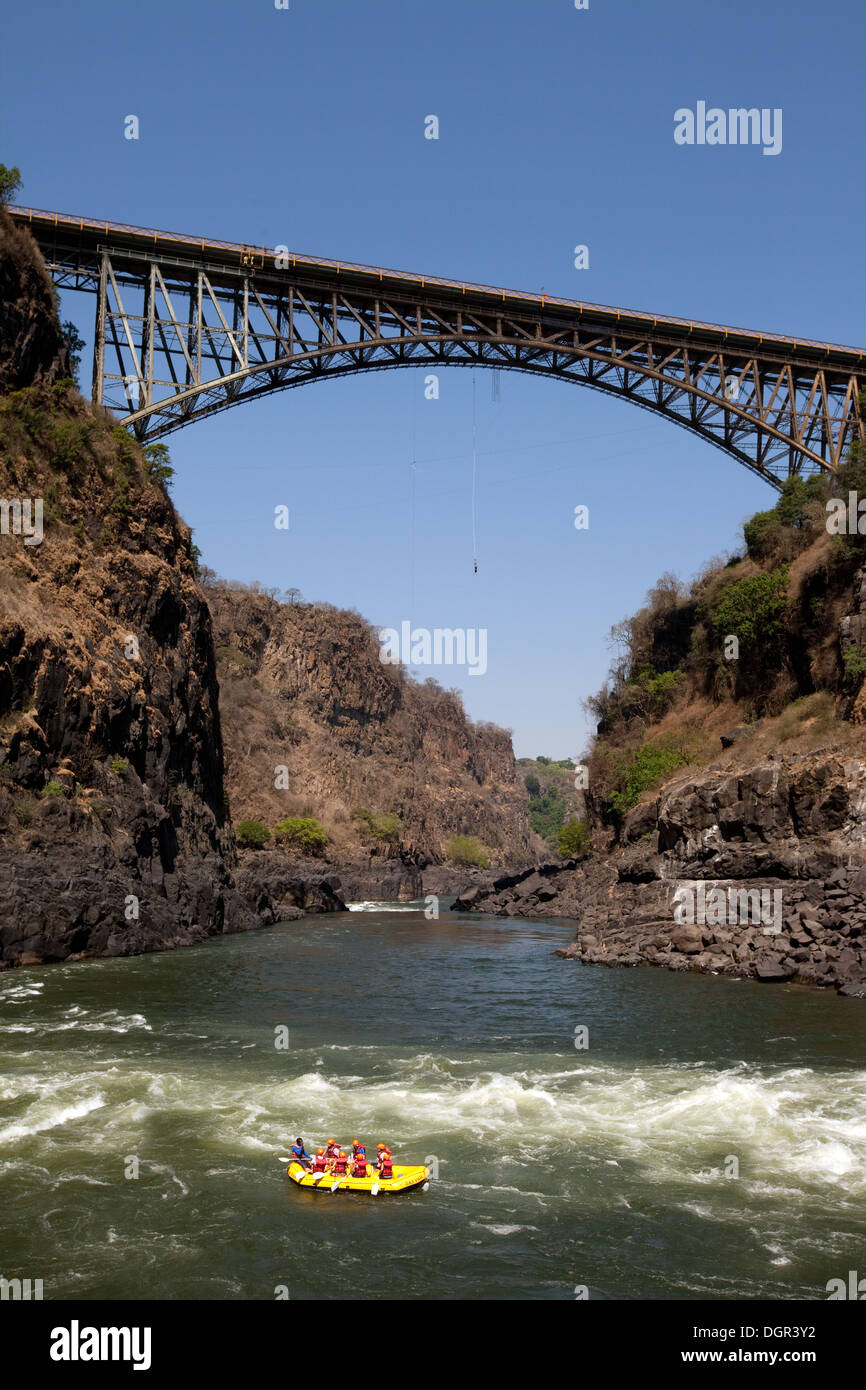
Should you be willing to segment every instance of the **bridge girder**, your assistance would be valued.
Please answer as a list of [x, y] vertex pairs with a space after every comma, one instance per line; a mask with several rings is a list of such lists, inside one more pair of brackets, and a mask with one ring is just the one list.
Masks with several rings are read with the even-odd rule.
[[351, 373], [400, 367], [482, 366], [524, 371], [589, 386], [663, 415], [715, 445], [775, 486], [792, 474], [837, 470], [849, 441], [864, 434], [857, 399], [866, 384], [866, 363], [861, 352], [731, 329], [470, 286], [299, 258], [215, 243], [189, 246], [160, 234], [66, 220], [43, 225], [37, 219], [34, 229], [57, 285], [96, 293], [93, 400], [116, 410], [142, 440], [155, 440], [208, 415], [275, 391]]

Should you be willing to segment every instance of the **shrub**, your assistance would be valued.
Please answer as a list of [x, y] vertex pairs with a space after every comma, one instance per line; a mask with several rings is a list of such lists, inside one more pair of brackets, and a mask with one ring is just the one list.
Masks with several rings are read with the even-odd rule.
[[449, 842], [446, 852], [449, 859], [456, 863], [466, 865], [472, 865], [484, 868], [490, 867], [489, 853], [476, 836], [454, 835]]
[[35, 803], [33, 798], [28, 795], [22, 795], [15, 799], [14, 806], [14, 811], [15, 817], [19, 825], [24, 828], [29, 827], [33, 822], [35, 811]]
[[215, 654], [218, 661], [234, 667], [243, 675], [254, 669], [255, 661], [233, 644], [215, 647]]
[[656, 673], [651, 665], [644, 664], [637, 668], [624, 684], [620, 699], [621, 708], [627, 718], [636, 713], [646, 718], [660, 718], [673, 703], [679, 682], [684, 679], [684, 672], [679, 669], [667, 670]]
[[800, 532], [804, 537], [804, 544], [821, 513], [821, 506], [829, 488], [829, 481], [823, 476], [817, 474], [805, 479], [799, 476], [790, 477], [783, 483], [778, 500], [772, 509], [757, 513], [744, 524], [743, 531], [748, 554], [751, 558], [759, 560], [778, 552], [787, 538], [789, 542]]
[[238, 845], [243, 848], [260, 849], [271, 839], [270, 831], [261, 823], [255, 820], [243, 820], [236, 828], [236, 838]]
[[591, 836], [589, 820], [582, 820], [572, 819], [560, 828], [558, 840], [559, 853], [564, 857], [584, 856], [589, 852]]
[[128, 769], [128, 764], [126, 760], [117, 756], [111, 763], [111, 772], [119, 776], [124, 775]]
[[274, 836], [277, 843], [299, 848], [305, 853], [313, 854], [322, 850], [327, 842], [327, 837], [321, 825], [313, 818], [303, 818], [287, 817], [274, 825]]
[[64, 789], [61, 783], [55, 780], [50, 780], [44, 787], [42, 791], [43, 798], [52, 798], [64, 795]]
[[748, 577], [729, 585], [723, 592], [711, 614], [711, 621], [719, 637], [735, 634], [744, 648], [763, 650], [773, 647], [781, 636], [789, 600], [787, 591], [789, 566], [784, 564], [768, 572]]
[[617, 779], [620, 783], [620, 789], [613, 793], [608, 801], [608, 809], [616, 817], [622, 817], [639, 802], [641, 795], [678, 768], [686, 764], [689, 760], [683, 748], [667, 739], [644, 743], [632, 756], [628, 762], [620, 766]]
[[845, 687], [849, 692], [857, 689], [861, 683], [866, 672], [866, 652], [863, 647], [857, 644], [851, 644], [844, 650], [843, 659], [845, 678]]
[[362, 833], [366, 832], [371, 837], [376, 840], [394, 842], [399, 840], [403, 830], [403, 822], [396, 813], [374, 813], [366, 808], [355, 808], [351, 814]]

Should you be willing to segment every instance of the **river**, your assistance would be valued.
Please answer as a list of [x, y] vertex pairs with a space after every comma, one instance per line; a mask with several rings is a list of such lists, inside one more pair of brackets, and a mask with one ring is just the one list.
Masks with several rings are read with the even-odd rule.
[[[585, 967], [552, 954], [573, 937], [573, 925], [441, 914], [381, 907], [305, 920], [165, 954], [14, 971], [0, 977], [0, 1275], [43, 1280], [44, 1298], [194, 1299], [353, 1298], [563, 1300], [581, 1296], [612, 1299], [826, 1299], [826, 1282], [863, 1265], [866, 1206], [866, 1012], [863, 1002], [797, 988], [640, 969]], [[436, 1162], [429, 1190], [400, 1196], [312, 1193], [294, 1187], [276, 1160], [298, 1134], [310, 1147], [330, 1135], [389, 1141], [399, 1162]]]

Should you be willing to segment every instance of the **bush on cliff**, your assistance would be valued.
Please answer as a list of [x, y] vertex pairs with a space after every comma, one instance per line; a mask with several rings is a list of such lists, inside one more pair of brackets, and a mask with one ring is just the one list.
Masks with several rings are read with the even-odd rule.
[[676, 770], [689, 762], [688, 753], [678, 740], [669, 738], [646, 742], [632, 754], [623, 755], [614, 773], [617, 789], [608, 798], [608, 811], [614, 818], [621, 819], [637, 804], [644, 792], [651, 789]]
[[728, 586], [711, 611], [710, 619], [721, 643], [728, 634], [737, 635], [742, 652], [752, 659], [764, 659], [776, 653], [784, 630], [784, 622], [789, 604], [788, 585], [790, 565], [784, 564], [766, 573], [749, 576]]
[[489, 867], [490, 860], [487, 850], [475, 836], [461, 835], [453, 835], [450, 840], [446, 852], [447, 856], [452, 862], [463, 865], [470, 865], [485, 868]]
[[825, 513], [824, 503], [833, 488], [825, 475], [816, 474], [806, 479], [799, 476], [791, 477], [783, 483], [779, 497], [773, 508], [756, 514], [744, 524], [743, 531], [748, 556], [758, 561], [766, 561], [783, 556], [791, 558], [811, 542], [816, 531], [823, 525]]
[[352, 812], [352, 816], [362, 834], [379, 842], [398, 843], [404, 827], [400, 818], [396, 813], [374, 813], [365, 808], [358, 808]]
[[236, 826], [236, 837], [237, 843], [240, 847], [258, 850], [263, 848], [271, 837], [270, 831], [260, 822], [255, 820], [243, 820]]
[[299, 849], [306, 854], [317, 854], [323, 850], [327, 842], [327, 836], [318, 821], [312, 818], [286, 817], [274, 826], [274, 838], [278, 844]]

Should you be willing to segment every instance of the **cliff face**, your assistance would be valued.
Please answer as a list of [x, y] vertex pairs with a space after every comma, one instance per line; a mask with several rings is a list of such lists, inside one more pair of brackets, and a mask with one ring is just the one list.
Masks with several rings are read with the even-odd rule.
[[[347, 896], [379, 896], [379, 890], [406, 897], [420, 890], [420, 868], [443, 863], [452, 835], [476, 836], [499, 864], [526, 861], [530, 857], [527, 794], [516, 774], [510, 737], [503, 729], [469, 722], [458, 697], [429, 682], [417, 685], [396, 666], [382, 664], [374, 630], [355, 614], [326, 607], [278, 603], [266, 595], [217, 584], [207, 589], [217, 646], [229, 793], [234, 822], [252, 818], [270, 827], [285, 816], [310, 816], [320, 821], [329, 836], [328, 857], [339, 863]], [[378, 840], [355, 814], [361, 808], [375, 817], [398, 817], [399, 828]], [[280, 767], [287, 769], [281, 785], [275, 785]]]
[[38, 248], [28, 232], [15, 226], [0, 205], [0, 394], [38, 383], [49, 385], [70, 374], [67, 350], [56, 315], [56, 295]]
[[[134, 442], [108, 418], [94, 415], [69, 382], [47, 385], [66, 367], [49, 283], [32, 240], [0, 218], [0, 279], [4, 287], [0, 414], [0, 496], [9, 504], [0, 536], [0, 964], [64, 959], [77, 954], [126, 954], [197, 941], [214, 932], [256, 924], [232, 886], [233, 839], [224, 804], [222, 747], [210, 615], [196, 583], [188, 532]], [[22, 501], [30, 535], [15, 512]]]

